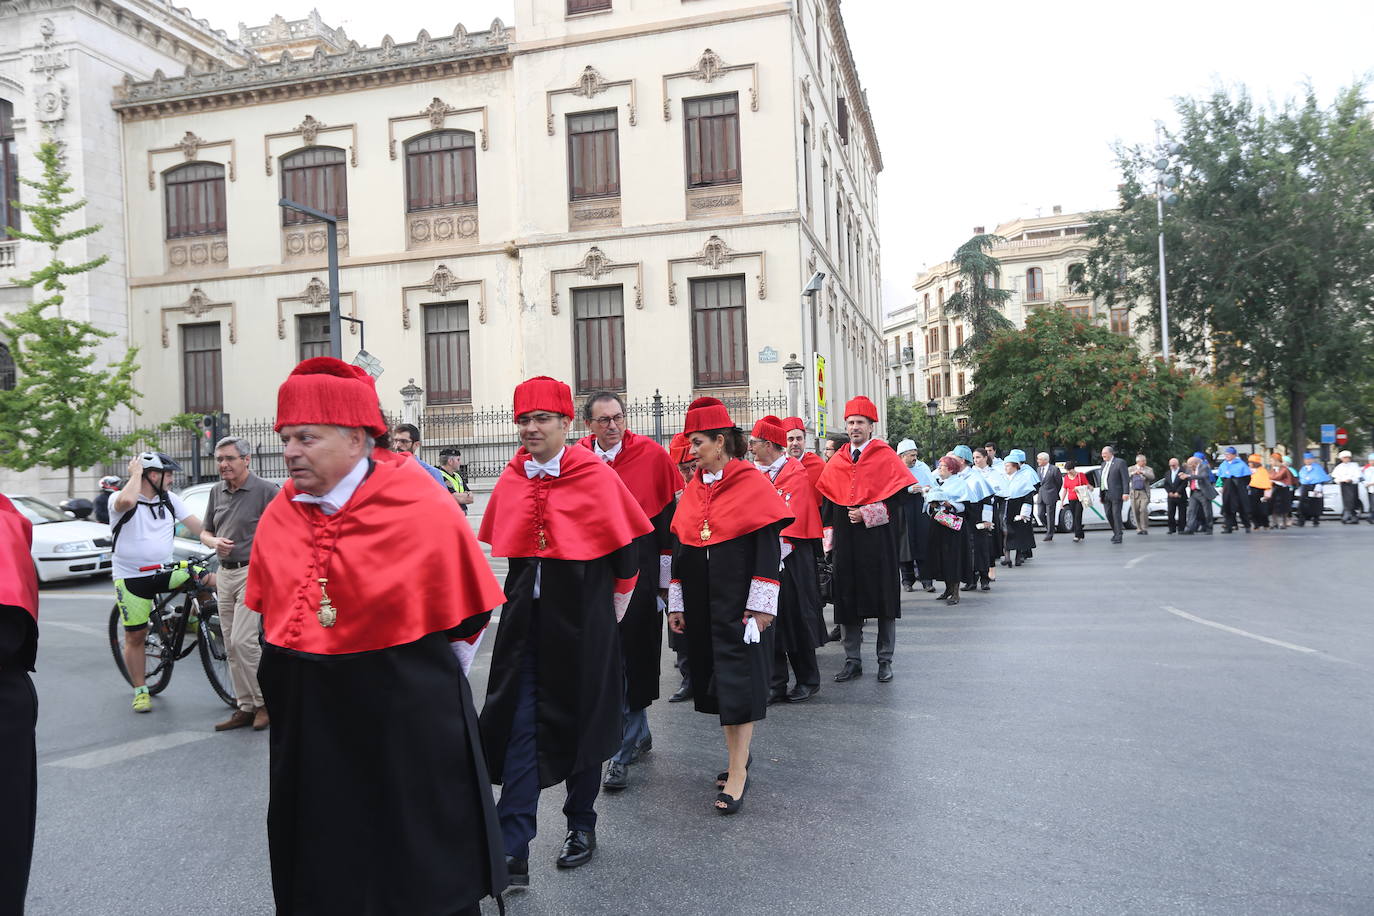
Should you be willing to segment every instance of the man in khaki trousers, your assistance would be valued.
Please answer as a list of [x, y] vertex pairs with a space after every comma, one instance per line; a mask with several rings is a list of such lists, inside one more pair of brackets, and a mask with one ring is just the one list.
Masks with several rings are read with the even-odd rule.
[[1149, 535], [1149, 518], [1150, 488], [1156, 477], [1155, 472], [1146, 464], [1147, 460], [1146, 455], [1137, 455], [1135, 464], [1128, 469], [1130, 485], [1131, 506], [1137, 535]]
[[256, 731], [265, 729], [271, 724], [256, 675], [262, 649], [259, 641], [260, 615], [243, 604], [253, 538], [259, 519], [280, 488], [250, 472], [250, 444], [242, 438], [226, 437], [217, 443], [214, 455], [221, 483], [211, 490], [200, 541], [217, 552], [221, 565], [217, 578], [217, 594], [220, 622], [225, 641], [231, 677], [238, 707], [229, 719], [215, 725], [215, 731], [225, 731], [251, 725]]

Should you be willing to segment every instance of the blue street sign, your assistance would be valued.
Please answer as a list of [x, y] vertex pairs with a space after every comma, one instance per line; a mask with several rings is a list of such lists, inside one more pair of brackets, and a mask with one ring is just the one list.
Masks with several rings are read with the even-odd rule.
[[1320, 442], [1323, 444], [1334, 444], [1336, 440], [1336, 424], [1322, 424], [1320, 428], [1321, 432]]

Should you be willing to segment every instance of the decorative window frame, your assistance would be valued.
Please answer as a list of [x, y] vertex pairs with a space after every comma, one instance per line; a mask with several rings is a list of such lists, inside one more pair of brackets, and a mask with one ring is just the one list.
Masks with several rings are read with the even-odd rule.
[[[707, 47], [691, 70], [665, 74], [661, 78], [663, 120], [672, 121], [672, 99], [669, 94], [669, 82], [690, 79], [710, 85], [728, 74], [750, 72], [751, 82], [743, 87], [750, 95], [749, 109], [753, 112], [759, 112], [760, 97], [758, 67], [757, 63], [726, 65], [720, 55]], [[739, 80], [731, 79], [724, 86], [709, 89], [710, 94], [740, 90]]]
[[[202, 161], [225, 165], [229, 181], [236, 181], [237, 167], [236, 140], [206, 141], [188, 130], [177, 144], [171, 146], [148, 149], [146, 153], [148, 176], [148, 187], [150, 191], [157, 191], [157, 175], [185, 163]], [[227, 163], [212, 159], [204, 160], [200, 158], [200, 151], [227, 146], [229, 150]], [[155, 164], [154, 158], [177, 153], [182, 153], [183, 161], [157, 168]]]
[[628, 116], [628, 126], [633, 127], [637, 126], [637, 93], [634, 78], [612, 81], [608, 81], [593, 65], [587, 64], [572, 87], [546, 90], [546, 131], [548, 136], [555, 136], [557, 132], [557, 115], [562, 114], [571, 114], [575, 112], [561, 110], [555, 111], [554, 100], [556, 96], [567, 95], [591, 100], [603, 92], [628, 86], [628, 101], [625, 105]]
[[[738, 251], [731, 249], [719, 235], [712, 234], [705, 242], [701, 250], [692, 256], [669, 259], [667, 263], [668, 291], [668, 305], [673, 308], [679, 303], [676, 285], [678, 278], [674, 270], [683, 265], [690, 265], [712, 271], [718, 272], [738, 259], [758, 259], [759, 270], [755, 277], [756, 282], [755, 293], [759, 301], [766, 300], [768, 289], [766, 267], [766, 251]], [[698, 272], [684, 279], [688, 280], [707, 276]]]
[[302, 148], [311, 148], [319, 145], [317, 141], [319, 134], [343, 131], [349, 131], [351, 135], [351, 143], [348, 147], [349, 165], [354, 168], [358, 167], [358, 133], [356, 123], [328, 126], [307, 113], [300, 125], [291, 130], [264, 135], [264, 156], [265, 174], [272, 177], [274, 156], [272, 150], [273, 141], [291, 138], [300, 138], [300, 145], [283, 150], [278, 156], [283, 156]]
[[[412, 328], [411, 309], [433, 302], [451, 302], [457, 299], [466, 298], [470, 311], [475, 303], [478, 324], [486, 324], [487, 317], [486, 278], [462, 280], [444, 263], [438, 263], [429, 280], [422, 284], [401, 287], [401, 316], [403, 329], [408, 330]], [[459, 290], [476, 287], [476, 303], [471, 295], [463, 296], [458, 295]]]
[[[396, 126], [400, 123], [421, 120], [429, 120], [430, 128], [400, 138], [401, 144], [428, 133], [448, 129], [471, 130], [479, 136], [479, 150], [486, 152], [489, 148], [489, 123], [488, 108], [484, 106], [460, 109], [450, 106], [438, 97], [434, 97], [428, 106], [417, 114], [388, 117], [388, 141], [389, 159], [398, 160]], [[480, 114], [480, 126], [475, 131], [463, 121], [451, 128], [446, 124], [449, 118], [466, 118]]]
[[[286, 318], [288, 314], [293, 316], [310, 311], [328, 310], [329, 302], [329, 290], [327, 285], [316, 276], [312, 276], [303, 293], [294, 296], [280, 297], [276, 299], [277, 325], [277, 335], [280, 340], [286, 340]], [[340, 291], [339, 296], [341, 313], [344, 308], [344, 299], [348, 302], [347, 314], [354, 319], [358, 318], [355, 292], [350, 291], [346, 292]], [[358, 326], [355, 321], [348, 321], [348, 332], [357, 336]], [[291, 304], [305, 304], [305, 308], [293, 308], [288, 312], [286, 307]]]
[[[179, 305], [160, 308], [161, 347], [167, 349], [170, 345], [168, 319], [169, 313], [179, 313], [188, 316], [192, 324], [211, 311], [217, 309], [228, 309], [230, 313], [229, 320], [229, 342], [232, 346], [237, 343], [237, 311], [236, 304], [232, 302], [214, 302], [198, 285], [191, 289], [186, 301]], [[189, 322], [175, 321], [174, 326]]]
[[620, 271], [635, 270], [635, 280], [632, 295], [633, 305], [636, 310], [642, 310], [644, 306], [644, 283], [643, 262], [614, 262], [597, 246], [591, 246], [578, 264], [571, 267], [551, 270], [549, 274], [550, 310], [552, 315], [560, 315], [560, 295], [572, 289], [572, 282], [560, 282], [560, 278], [574, 274], [591, 280], [593, 284], [603, 285], [603, 278]]

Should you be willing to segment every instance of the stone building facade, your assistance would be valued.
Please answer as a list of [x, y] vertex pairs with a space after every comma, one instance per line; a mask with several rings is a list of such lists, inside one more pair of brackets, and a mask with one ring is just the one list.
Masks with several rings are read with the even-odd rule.
[[[518, 0], [514, 28], [499, 22], [362, 48], [316, 20], [240, 30], [240, 44], [272, 48], [242, 65], [123, 82], [113, 106], [120, 118], [128, 242], [129, 337], [142, 351], [143, 410], [149, 417], [218, 410], [245, 417], [271, 416], [277, 385], [298, 359], [329, 351], [324, 224], [281, 209], [278, 199], [291, 197], [339, 216], [341, 305], [345, 360], [365, 349], [383, 364], [382, 406], [398, 411], [409, 378], [422, 388], [425, 414], [448, 415], [508, 402], [515, 383], [534, 373], [563, 377], [581, 391], [607, 387], [633, 396], [747, 395], [785, 389], [784, 364], [817, 351], [829, 360], [828, 400], [880, 390], [882, 350], [876, 179], [883, 162], [836, 0]], [[818, 296], [802, 297], [802, 288], [817, 270], [827, 275]], [[803, 409], [814, 415], [809, 384], [801, 386]]]

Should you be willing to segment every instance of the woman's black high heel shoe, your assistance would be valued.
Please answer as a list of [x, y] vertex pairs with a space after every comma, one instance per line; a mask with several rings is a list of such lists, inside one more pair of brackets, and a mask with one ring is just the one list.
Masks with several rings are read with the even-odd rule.
[[[716, 784], [718, 789], [723, 789], [729, 775], [728, 770], [720, 773], [716, 779]], [[748, 772], [752, 765], [752, 753], [751, 753], [746, 764], [746, 780], [748, 777]]]
[[749, 782], [749, 778], [746, 774], [746, 780], [738, 798], [734, 798], [722, 791], [717, 794], [715, 807], [719, 815], [732, 815], [738, 813], [742, 808], [744, 798]]

